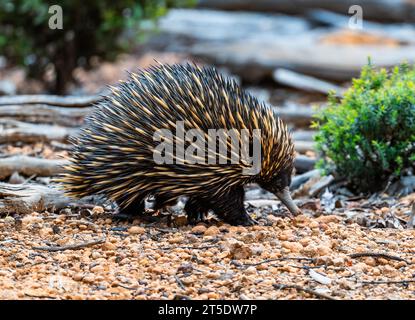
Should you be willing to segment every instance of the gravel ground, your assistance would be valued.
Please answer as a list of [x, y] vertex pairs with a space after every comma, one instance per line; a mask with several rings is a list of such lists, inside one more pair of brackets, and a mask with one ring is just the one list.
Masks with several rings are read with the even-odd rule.
[[[35, 213], [24, 216], [9, 216], [0, 218], [0, 299], [362, 299], [415, 299], [415, 230], [386, 228], [370, 229], [347, 221], [339, 215], [322, 215], [316, 218], [302, 215], [293, 219], [267, 215], [265, 224], [251, 227], [236, 227], [214, 221], [193, 226], [186, 225], [178, 227], [180, 219], [167, 226], [165, 218], [151, 223], [136, 219], [133, 223], [120, 222], [115, 224], [101, 206], [77, 211], [66, 209], [61, 214]], [[409, 210], [408, 200], [405, 204], [403, 210]], [[76, 245], [71, 249], [66, 246]]]

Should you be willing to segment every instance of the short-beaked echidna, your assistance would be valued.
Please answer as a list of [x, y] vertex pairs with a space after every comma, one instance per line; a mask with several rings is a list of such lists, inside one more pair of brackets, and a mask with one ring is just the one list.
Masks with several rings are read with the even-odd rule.
[[[255, 183], [275, 194], [294, 215], [300, 211], [292, 201], [289, 192], [294, 156], [294, 146], [287, 128], [278, 117], [274, 110], [245, 91], [233, 80], [225, 78], [212, 67], [200, 67], [190, 64], [158, 65], [130, 74], [128, 80], [120, 82], [116, 87], [110, 87], [112, 92], [98, 103], [78, 136], [72, 139], [73, 147], [70, 162], [60, 180], [68, 195], [78, 197], [96, 194], [102, 194], [117, 203], [123, 215], [135, 215], [144, 212], [145, 199], [149, 196], [155, 197], [155, 210], [174, 203], [180, 195], [188, 197], [185, 207], [189, 220], [197, 220], [211, 210], [221, 219], [231, 224], [251, 225], [253, 221], [244, 209], [244, 184]], [[222, 161], [197, 161], [197, 156], [190, 159], [181, 158], [173, 151], [173, 163], [155, 163], [154, 153], [161, 142], [154, 137], [157, 130], [164, 129], [175, 133], [179, 122], [185, 130], [196, 129], [204, 135], [207, 141], [212, 141], [211, 129], [223, 129], [249, 132], [249, 148], [253, 148], [254, 129], [260, 129], [260, 168], [256, 174], [246, 174], [247, 163], [243, 161], [231, 163], [232, 151], [221, 154], [219, 148], [214, 147], [215, 159], [222, 157]], [[184, 143], [185, 148], [193, 142], [176, 136], [169, 142]], [[230, 139], [225, 140], [225, 145], [229, 146]], [[225, 156], [227, 164], [223, 162]]]

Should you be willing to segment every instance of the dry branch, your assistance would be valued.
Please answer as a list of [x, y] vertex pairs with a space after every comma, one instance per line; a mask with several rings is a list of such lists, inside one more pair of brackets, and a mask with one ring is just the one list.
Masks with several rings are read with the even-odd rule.
[[314, 169], [315, 163], [316, 165], [316, 160], [315, 158], [311, 158], [303, 155], [297, 155], [294, 161], [294, 165], [297, 173], [302, 173], [307, 172]]
[[43, 104], [35, 104], [19, 105], [14, 104], [10, 105], [6, 105], [0, 106], [0, 118], [13, 118], [13, 119], [27, 122], [44, 123], [52, 123], [65, 126], [79, 126], [82, 122], [85, 116], [87, 116], [91, 111], [92, 107], [76, 108], [69, 108], [54, 106]]
[[58, 141], [64, 141], [71, 135], [76, 134], [76, 129], [52, 125], [37, 124], [27, 123], [10, 119], [0, 119], [0, 143], [28, 142], [49, 141], [55, 140]]
[[294, 190], [298, 188], [303, 184], [309, 180], [315, 177], [318, 177], [320, 174], [321, 173], [319, 169], [315, 169], [304, 173], [300, 175], [295, 176], [292, 180], [290, 187], [290, 190]]
[[406, 285], [410, 283], [415, 283], [415, 279], [405, 279], [403, 280], [391, 280], [367, 281], [362, 281], [361, 284], [364, 285], [369, 285], [386, 284], [401, 284]]
[[291, 123], [298, 127], [308, 127], [311, 123], [311, 122], [316, 111], [309, 106], [301, 106], [297, 105], [291, 107], [277, 108], [277, 113], [279, 117], [287, 123]]
[[314, 138], [316, 134], [316, 131], [312, 130], [296, 130], [292, 132], [292, 137], [295, 141], [299, 140], [304, 141], [314, 141]]
[[40, 212], [49, 209], [60, 209], [66, 207], [71, 203], [71, 199], [65, 196], [61, 190], [37, 184], [26, 184], [16, 185], [4, 183], [0, 183], [0, 214], [9, 213], [28, 214], [34, 211]]
[[405, 262], [405, 263], [409, 264], [409, 262], [402, 258], [384, 253], [365, 252], [360, 253], [351, 254], [348, 256], [352, 258], [369, 257], [382, 258], [390, 260], [401, 261]]
[[315, 143], [312, 141], [296, 141], [294, 142], [295, 148], [295, 150], [300, 153], [305, 153], [308, 151], [314, 151], [315, 149]]
[[314, 77], [307, 76], [296, 72], [281, 68], [277, 69], [273, 72], [273, 79], [279, 83], [292, 87], [306, 91], [319, 92], [327, 95], [330, 91], [336, 92], [337, 96], [342, 96], [345, 90], [344, 88], [338, 86], [328, 82], [318, 79]]
[[[231, 72], [246, 80], [255, 81], [271, 77], [274, 70], [278, 68], [286, 68], [301, 73], [332, 81], [347, 81], [359, 75], [362, 66], [366, 65], [368, 55], [380, 67], [390, 67], [406, 60], [410, 63], [414, 62], [415, 42], [400, 45], [386, 46], [381, 43], [370, 45], [359, 43], [355, 45], [342, 45], [329, 41], [342, 29], [324, 28], [313, 29], [305, 19], [276, 15], [272, 16], [258, 13], [229, 12], [210, 10], [173, 9], [164, 17], [160, 21], [160, 28], [163, 33], [163, 37], [169, 37], [167, 42], [172, 50], [186, 53], [202, 59], [206, 62], [225, 67]], [[248, 1], [252, 3], [263, 3], [266, 1]], [[287, 0], [291, 7], [303, 7], [293, 5]], [[327, 0], [332, 3], [343, 2]], [[314, 2], [301, 0], [302, 3]], [[229, 1], [219, 1], [224, 4]], [[343, 13], [348, 12], [348, 6]]]
[[350, 7], [354, 5], [358, 5], [362, 7], [364, 13], [365, 19], [369, 19], [398, 22], [406, 21], [415, 21], [415, 3], [403, 0], [344, 0], [340, 1], [326, 0], [311, 0], [307, 1], [301, 0], [263, 0], [259, 1], [245, 0], [199, 0], [198, 7], [223, 10], [272, 12], [294, 14], [303, 14], [315, 9], [319, 8], [340, 13], [342, 15], [346, 15]]
[[67, 160], [49, 159], [44, 159], [38, 158], [22, 155], [18, 155], [0, 159], [0, 179], [3, 179], [9, 176], [14, 172], [18, 172], [27, 176], [35, 175], [38, 176], [52, 176], [62, 172], [62, 168], [67, 162]]
[[64, 246], [38, 246], [32, 247], [32, 249], [36, 250], [40, 250], [52, 252], [68, 250], [75, 250], [80, 249], [91, 246], [104, 243], [107, 240], [104, 238], [100, 238], [102, 239], [95, 240], [88, 242]]
[[98, 96], [65, 96], [43, 95], [18, 95], [16, 96], [10, 96], [0, 97], [0, 106], [6, 105], [37, 104], [43, 104], [55, 106], [70, 107], [82, 107], [89, 106], [95, 103], [102, 98]]

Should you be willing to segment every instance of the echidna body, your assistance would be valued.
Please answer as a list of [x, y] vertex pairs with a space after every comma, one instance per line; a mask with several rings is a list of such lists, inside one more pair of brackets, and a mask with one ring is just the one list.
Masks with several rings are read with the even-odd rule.
[[[115, 87], [111, 87], [112, 92], [97, 104], [81, 132], [73, 141], [74, 148], [71, 157], [71, 161], [61, 179], [66, 192], [71, 196], [80, 197], [95, 194], [103, 194], [117, 203], [122, 214], [135, 215], [144, 212], [144, 200], [149, 196], [155, 196], [155, 210], [173, 203], [180, 196], [188, 196], [185, 209], [190, 221], [200, 218], [210, 210], [228, 223], [248, 225], [254, 223], [244, 209], [244, 184], [257, 183], [265, 189], [277, 195], [293, 214], [299, 213], [288, 192], [293, 167], [294, 149], [288, 130], [272, 109], [241, 89], [235, 81], [223, 77], [212, 67], [200, 68], [194, 65], [166, 65], [160, 64], [130, 75], [128, 80]], [[226, 129], [247, 130], [252, 138], [254, 129], [260, 129], [261, 157], [261, 170], [255, 175], [244, 174], [247, 165], [242, 162], [236, 163], [195, 163], [185, 158], [178, 159], [178, 155], [173, 151], [173, 163], [155, 163], [154, 152], [161, 142], [154, 138], [156, 131], [163, 129], [175, 133], [179, 122], [183, 124], [184, 130], [197, 129], [205, 135], [207, 142], [209, 129]], [[172, 139], [187, 146], [192, 141], [182, 141], [177, 136]], [[230, 152], [226, 156], [230, 161]]]

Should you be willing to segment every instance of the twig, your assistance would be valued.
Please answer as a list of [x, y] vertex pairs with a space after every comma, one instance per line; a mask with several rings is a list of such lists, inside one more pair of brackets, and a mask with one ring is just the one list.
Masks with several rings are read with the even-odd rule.
[[299, 261], [303, 260], [313, 262], [316, 260], [314, 258], [300, 257], [285, 257], [281, 258], [268, 259], [255, 263], [247, 263], [242, 265], [247, 267], [252, 266], [257, 266], [266, 263], [280, 261], [291, 260], [295, 260]]
[[398, 261], [402, 261], [408, 264], [410, 264], [409, 262], [404, 259], [400, 257], [391, 255], [384, 253], [365, 252], [361, 252], [363, 253], [357, 253], [351, 254], [348, 256], [352, 258], [369, 257], [381, 258]]
[[200, 250], [208, 249], [213, 248], [217, 248], [221, 246], [217, 245], [207, 245], [205, 246], [196, 247], [190, 246], [184, 246], [166, 247], [162, 247], [161, 250], [165, 250], [178, 249], [180, 248], [181, 249]]
[[315, 296], [321, 298], [331, 300], [338, 300], [338, 299], [332, 296], [322, 293], [321, 293], [309, 288], [302, 287], [298, 285], [275, 284], [274, 284], [273, 287], [280, 290], [287, 289], [295, 289], [295, 290], [304, 292]]
[[180, 278], [176, 275], [174, 276], [176, 281], [176, 282], [182, 290], [186, 290], [186, 289], [183, 283]]
[[362, 285], [379, 284], [402, 284], [415, 283], [415, 279], [406, 279], [402, 280], [391, 280], [367, 281], [362, 281], [361, 283]]
[[54, 252], [58, 251], [71, 250], [75, 250], [80, 249], [86, 247], [104, 243], [106, 239], [102, 238], [100, 239], [88, 242], [64, 246], [47, 246], [41, 247], [43, 246], [37, 247], [32, 247], [32, 249], [36, 250], [40, 250]]
[[0, 98], [0, 105], [26, 104], [46, 104], [55, 106], [74, 107], [79, 107], [88, 106], [100, 100], [102, 98], [99, 96], [65, 96], [43, 95], [21, 95], [19, 96], [6, 96]]

